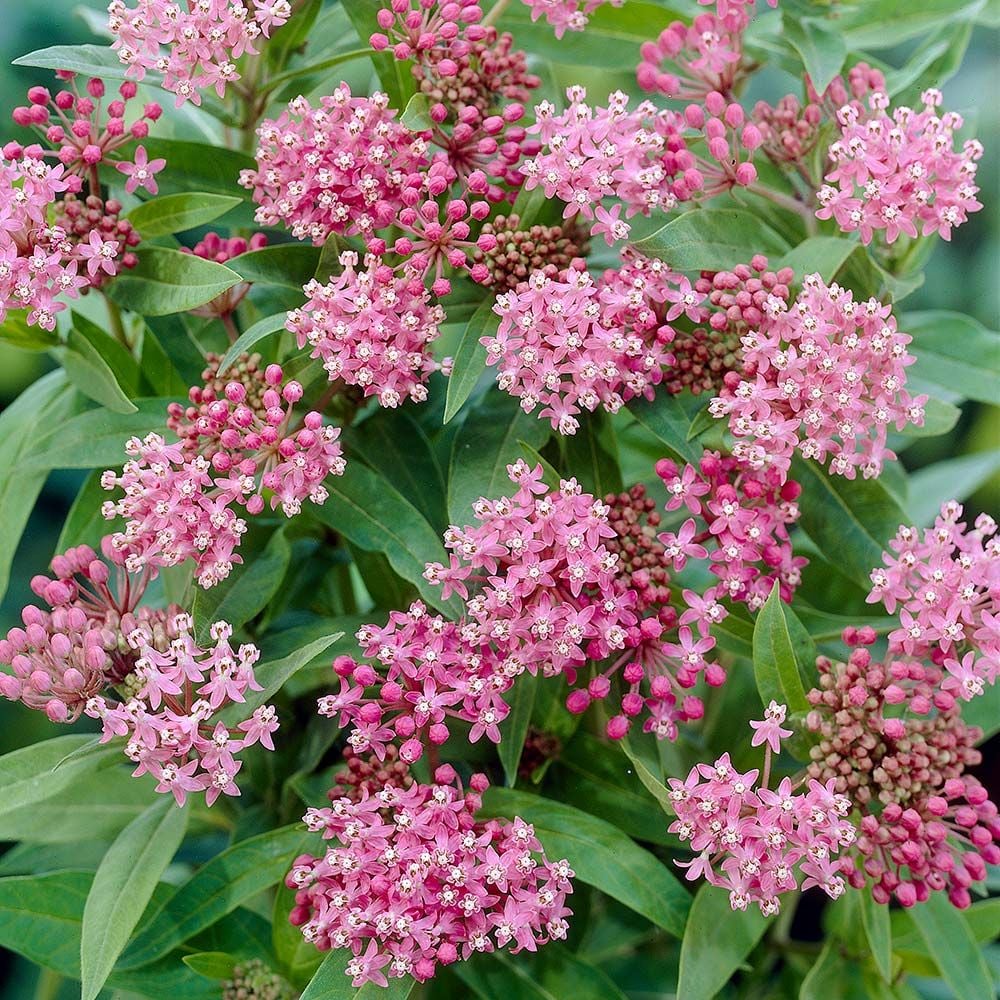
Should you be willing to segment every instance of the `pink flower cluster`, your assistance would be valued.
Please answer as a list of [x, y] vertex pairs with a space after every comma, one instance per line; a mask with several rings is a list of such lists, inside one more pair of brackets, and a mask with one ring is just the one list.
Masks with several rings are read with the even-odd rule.
[[276, 120], [266, 120], [258, 129], [257, 169], [243, 171], [239, 183], [252, 190], [257, 205], [256, 220], [266, 226], [287, 225], [295, 237], [321, 246], [332, 233], [373, 235], [375, 230], [391, 225], [402, 207], [416, 204], [424, 192], [437, 196], [447, 188], [447, 181], [434, 182], [426, 175], [429, 163], [427, 138], [400, 125], [385, 93], [376, 92], [370, 97], [353, 97], [347, 84], [341, 84], [315, 108], [303, 97], [295, 98]]
[[[771, 466], [787, 474], [794, 451], [824, 464], [834, 473], [854, 479], [859, 469], [866, 478], [878, 476], [886, 459], [895, 457], [885, 444], [889, 428], [923, 424], [926, 396], [912, 397], [906, 390], [906, 367], [916, 360], [906, 350], [912, 338], [898, 330], [890, 307], [873, 298], [858, 303], [848, 289], [824, 283], [817, 273], [804, 277], [799, 295], [789, 304], [787, 288], [777, 289], [765, 302], [760, 324], [743, 337], [743, 373], [730, 372], [725, 378], [723, 391], [709, 404], [712, 415], [725, 418], [737, 440], [733, 453], [754, 467]], [[778, 276], [790, 281], [790, 270]]]
[[[706, 197], [755, 182], [757, 172], [750, 160], [761, 139], [759, 129], [747, 120], [740, 105], [728, 102], [718, 91], [707, 94], [703, 104], [690, 104], [683, 113], [658, 109], [646, 100], [630, 111], [628, 96], [619, 90], [609, 95], [607, 107], [593, 107], [586, 102], [586, 89], [577, 85], [566, 90], [570, 105], [561, 114], [547, 101], [535, 107], [536, 122], [526, 130], [543, 142], [542, 152], [520, 165], [527, 190], [541, 185], [546, 197], [565, 201], [564, 218], [578, 214], [598, 220], [591, 233], [605, 233], [608, 244], [629, 238], [630, 226], [619, 218], [623, 204], [626, 216], [668, 210], [701, 194]], [[699, 155], [688, 146], [689, 137], [704, 140], [707, 155]], [[612, 197], [621, 202], [609, 211], [600, 206], [602, 199]]]
[[578, 413], [602, 408], [615, 413], [630, 397], [651, 395], [665, 368], [674, 362], [668, 346], [673, 334], [657, 307], [666, 302], [668, 294], [684, 295], [671, 284], [678, 279], [660, 262], [637, 258], [620, 271], [609, 270], [598, 283], [588, 271], [571, 267], [554, 279], [537, 270], [515, 290], [499, 295], [493, 309], [501, 318], [496, 334], [480, 339], [487, 350], [487, 364], [498, 366], [497, 382], [501, 389], [520, 399], [522, 409], [530, 414], [541, 403], [540, 417], [547, 418], [561, 434], [573, 434], [579, 428]]
[[245, 702], [247, 692], [263, 690], [255, 679], [253, 667], [260, 655], [257, 647], [247, 644], [234, 651], [229, 642], [233, 629], [225, 622], [216, 622], [210, 630], [215, 646], [203, 650], [192, 638], [193, 623], [188, 615], [178, 614], [171, 623], [172, 638], [167, 649], [157, 648], [151, 631], [140, 622], [125, 638], [136, 655], [133, 671], [122, 685], [124, 700], [111, 704], [99, 694], [87, 699], [85, 714], [102, 722], [102, 743], [117, 737], [126, 737], [125, 755], [138, 766], [132, 775], [153, 774], [158, 792], [172, 794], [181, 806], [189, 793], [204, 794], [209, 807], [222, 794], [238, 797], [240, 793], [234, 779], [243, 765], [234, 756], [259, 742], [268, 750], [274, 750], [272, 735], [279, 727], [274, 707], [266, 705], [255, 709], [249, 718], [232, 727], [218, 716], [227, 705]]
[[[882, 603], [890, 614], [899, 613], [899, 628], [889, 634], [889, 652], [933, 661], [935, 668], [945, 668], [940, 690], [966, 702], [979, 695], [1000, 676], [1000, 541], [994, 519], [981, 513], [970, 531], [962, 520], [963, 507], [953, 500], [944, 504], [933, 526], [923, 531], [903, 525], [889, 545], [894, 554], [884, 553], [884, 568], [873, 569], [868, 603]], [[886, 694], [890, 702], [901, 700], [895, 688]], [[935, 676], [930, 680], [941, 680], [941, 670], [928, 667]]]
[[358, 254], [347, 250], [340, 255], [341, 273], [326, 284], [313, 280], [303, 288], [308, 301], [288, 313], [286, 328], [295, 335], [299, 348], [310, 347], [310, 357], [321, 359], [330, 380], [361, 387], [366, 396], [377, 394], [381, 406], [396, 407], [408, 397], [417, 403], [427, 398], [426, 383], [430, 373], [438, 368], [427, 347], [438, 337], [444, 317], [442, 306], [432, 303], [422, 278], [406, 268], [401, 275], [372, 255], [365, 260], [365, 269], [358, 269]]
[[483, 774], [474, 774], [465, 793], [453, 769], [446, 764], [436, 770], [431, 784], [392, 782], [372, 791], [349, 788], [327, 808], [309, 810], [304, 818], [309, 829], [334, 842], [322, 856], [300, 855], [286, 878], [286, 885], [297, 892], [290, 919], [319, 950], [350, 948], [354, 956], [345, 969], [355, 988], [369, 982], [386, 987], [389, 978], [412, 976], [420, 983], [432, 977], [438, 968], [481, 952], [535, 950], [540, 945], [566, 937], [573, 872], [566, 861], [548, 861], [531, 825], [519, 820], [475, 820], [489, 782]]
[[227, 383], [222, 397], [198, 412], [192, 428], [185, 423], [189, 416], [181, 405], [172, 403], [168, 413], [182, 441], [173, 445], [154, 432], [142, 440], [131, 438], [125, 448], [130, 458], [120, 475], [108, 470], [101, 479], [105, 489], [121, 488], [125, 495], [117, 501], [104, 503], [105, 518], [125, 517], [126, 529], [111, 536], [114, 549], [130, 570], [176, 565], [190, 558], [195, 559], [195, 578], [206, 588], [227, 577], [234, 563], [242, 561], [236, 551], [247, 522], [235, 512], [241, 507], [254, 516], [265, 508], [264, 488], [271, 492], [271, 509], [280, 506], [288, 518], [298, 513], [305, 498], [322, 505], [328, 495], [322, 480], [345, 470], [336, 427], [324, 426], [321, 413], [309, 411], [297, 426], [293, 421], [293, 406], [303, 395], [302, 386], [291, 380], [282, 386], [283, 372], [279, 365], [269, 365], [264, 372], [259, 408], [248, 405], [247, 387], [240, 380]]
[[[105, 87], [100, 78], [88, 80], [85, 94], [79, 93], [72, 74], [59, 74], [70, 85], [53, 96], [45, 87], [34, 87], [28, 92], [29, 104], [13, 111], [15, 123], [35, 129], [47, 145], [7, 142], [0, 156], [0, 323], [9, 310], [27, 310], [27, 322], [53, 331], [56, 314], [67, 307], [61, 297], [74, 299], [91, 287], [99, 287], [125, 267], [135, 267], [138, 258], [130, 249], [140, 241], [128, 221], [118, 218], [123, 206], [115, 199], [103, 199], [97, 173], [100, 164], [113, 161], [128, 178], [125, 187], [130, 193], [141, 185], [156, 192], [154, 174], [165, 165], [163, 160], [149, 161], [142, 145], [135, 152], [135, 162], [121, 161], [120, 152], [125, 145], [148, 134], [148, 122], [159, 118], [160, 106], [151, 103], [130, 127], [125, 124], [126, 106], [137, 90], [132, 82], [121, 85], [121, 97], [102, 107]], [[86, 177], [91, 193], [80, 200]], [[45, 157], [59, 160], [57, 165], [46, 164]]]
[[[605, 0], [522, 0], [531, 10], [531, 18], [533, 22], [543, 18], [553, 27], [556, 37], [561, 39], [567, 30], [582, 31], [586, 28], [590, 15], [607, 1]], [[610, 0], [611, 6], [620, 7], [624, 0]]]
[[962, 117], [953, 111], [940, 116], [935, 109], [941, 104], [941, 92], [930, 88], [922, 96], [923, 110], [898, 107], [889, 115], [889, 96], [882, 90], [870, 95], [868, 114], [858, 102], [843, 106], [837, 114], [841, 137], [830, 146], [829, 155], [833, 168], [825, 177], [833, 184], [824, 185], [816, 194], [821, 206], [816, 214], [819, 219], [834, 218], [843, 232], [860, 232], [862, 243], [869, 244], [878, 232], [891, 245], [902, 233], [912, 238], [936, 234], [949, 241], [952, 229], [964, 224], [969, 214], [983, 208], [977, 199], [976, 172], [984, 147], [974, 138], [965, 142], [960, 153], [954, 149], [954, 134], [963, 127]]
[[[38, 574], [31, 580], [32, 591], [51, 607], [49, 611], [30, 604], [21, 611], [23, 627], [13, 627], [0, 642], [0, 662], [10, 664], [14, 674], [0, 674], [0, 694], [46, 713], [52, 722], [75, 722], [89, 699], [110, 684], [120, 684], [134, 669], [135, 658], [123, 639], [141, 624], [162, 645], [172, 637], [167, 628], [178, 608], [159, 611], [136, 607], [144, 592], [149, 574], [130, 575], [121, 567], [112, 567], [88, 546], [78, 546], [52, 559], [53, 578]], [[106, 538], [104, 547], [106, 557], [114, 556]]]
[[768, 788], [771, 757], [791, 731], [781, 727], [787, 709], [771, 701], [764, 721], [750, 723], [756, 730], [752, 745], [766, 743], [764, 778], [758, 783], [758, 769], [741, 773], [734, 768], [727, 752], [712, 765], [698, 763], [685, 779], [669, 778], [670, 797], [677, 819], [668, 827], [697, 854], [690, 862], [677, 862], [690, 881], [702, 877], [711, 884], [728, 890], [733, 910], [745, 910], [755, 902], [766, 917], [780, 912], [780, 895], [817, 886], [834, 900], [847, 889], [843, 873], [851, 868], [849, 859], [836, 856], [856, 842], [856, 829], [847, 818], [851, 808], [850, 800], [835, 790], [835, 780], [809, 780], [806, 789], [800, 789], [786, 776], [775, 789]]
[[293, 14], [290, 0], [243, 0], [234, 4], [224, 0], [201, 0], [195, 3], [178, 3], [171, 0], [138, 0], [133, 8], [121, 0], [110, 0], [108, 26], [115, 39], [112, 46], [131, 77], [141, 81], [149, 71], [162, 75], [162, 86], [175, 95], [178, 108], [187, 100], [199, 106], [203, 89], [214, 88], [219, 98], [224, 96], [227, 86], [241, 79], [236, 63], [242, 56], [258, 54], [257, 43], [286, 22]]
[[[489, 364], [498, 366], [497, 381], [501, 388], [520, 399], [523, 410], [531, 413], [541, 402], [542, 412], [562, 434], [573, 434], [578, 426], [577, 414], [602, 407], [614, 414], [632, 397], [653, 398], [656, 387], [666, 382], [667, 392], [678, 392], [691, 380], [692, 365], [712, 347], [736, 341], [760, 321], [772, 296], [787, 296], [791, 271], [768, 272], [766, 258], [755, 257], [751, 265], [691, 281], [661, 262], [627, 251], [620, 269], [608, 268], [596, 283], [588, 271], [572, 266], [554, 278], [537, 271], [513, 291], [498, 296], [494, 310], [502, 318], [495, 336], [482, 338]], [[723, 371], [715, 371], [709, 384], [717, 383]], [[676, 340], [680, 357], [673, 352]]]
[[965, 770], [980, 763], [982, 754], [974, 747], [982, 732], [963, 723], [956, 704], [940, 704], [938, 714], [923, 720], [893, 713], [901, 685], [907, 684], [904, 662], [875, 662], [866, 646], [876, 642], [874, 630], [868, 628], [845, 631], [844, 641], [857, 646], [845, 664], [819, 658], [820, 686], [807, 695], [813, 706], [806, 723], [821, 739], [812, 749], [808, 774], [847, 795], [860, 816], [860, 834], [851, 852], [855, 865], [847, 878], [856, 889], [870, 884], [874, 900], [886, 904], [892, 896], [905, 907], [927, 899], [931, 891], [946, 891], [951, 902], [960, 909], [970, 906], [969, 886], [986, 878], [986, 865], [1000, 863], [1000, 817], [984, 786]]
[[[746, 604], [752, 612], [760, 609], [777, 583], [781, 599], [788, 602], [799, 583], [806, 558], [794, 556], [788, 528], [797, 521], [799, 513], [796, 501], [802, 489], [796, 481], [783, 479], [773, 468], [761, 470], [746, 466], [734, 457], [705, 452], [698, 470], [689, 464], [680, 470], [672, 460], [662, 459], [655, 468], [668, 493], [667, 512], [683, 509], [692, 515], [676, 533], [669, 532], [658, 536], [666, 548], [665, 554], [679, 572], [687, 558], [705, 558], [705, 543], [711, 543], [710, 568], [719, 581], [700, 598], [706, 605], [725, 598]], [[699, 532], [694, 518], [700, 518], [706, 529]]]
[[[209, 232], [193, 248], [181, 247], [181, 251], [218, 263], [223, 264], [245, 253], [255, 251], [266, 246], [268, 242], [267, 237], [264, 233], [254, 233], [249, 240], [239, 237], [225, 238], [214, 232]], [[223, 318], [230, 316], [234, 312], [250, 290], [251, 283], [243, 281], [238, 283], [205, 304], [194, 309], [192, 313], [199, 316]]]

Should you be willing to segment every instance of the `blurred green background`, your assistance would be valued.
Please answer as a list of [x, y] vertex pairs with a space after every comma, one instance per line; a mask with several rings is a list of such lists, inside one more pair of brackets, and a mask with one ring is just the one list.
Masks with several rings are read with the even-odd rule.
[[[905, 302], [906, 310], [949, 309], [967, 313], [993, 329], [1000, 325], [1000, 214], [996, 210], [1000, 186], [1000, 61], [997, 57], [1000, 32], [977, 28], [963, 66], [944, 87], [946, 108], [961, 112], [987, 149], [978, 173], [985, 208], [958, 232], [955, 243], [939, 243], [927, 271], [926, 283]], [[100, 23], [107, 3], [96, 0], [80, 3], [61, 0], [2, 0], [0, 7], [0, 109], [0, 138], [8, 135], [11, 109], [25, 102], [25, 92], [32, 84], [51, 84], [52, 76], [47, 71], [9, 65], [16, 56], [50, 45], [102, 41], [91, 30]], [[15, 559], [9, 592], [0, 604], [0, 629], [7, 631], [22, 605], [33, 599], [27, 581], [47, 566], [63, 519], [82, 480], [82, 472], [56, 472], [51, 475]], [[901, 456], [910, 469], [960, 453], [996, 448], [1000, 441], [1000, 407], [969, 406], [957, 428], [946, 437], [917, 441]], [[38, 981], [36, 969], [0, 950], [0, 997], [4, 1000], [48, 1000], [75, 995], [70, 983], [50, 991], [44, 974]], [[23, 352], [0, 343], [0, 410], [52, 365], [47, 355]], [[0, 754], [51, 735], [51, 727], [44, 716], [4, 702], [0, 706]], [[776, 74], [755, 81], [753, 97], [778, 98], [790, 82]], [[996, 510], [997, 482], [982, 489], [971, 502], [979, 508]], [[905, 61], [906, 50], [879, 53], [887, 61], [898, 65]], [[650, 25], [651, 38], [663, 26]]]

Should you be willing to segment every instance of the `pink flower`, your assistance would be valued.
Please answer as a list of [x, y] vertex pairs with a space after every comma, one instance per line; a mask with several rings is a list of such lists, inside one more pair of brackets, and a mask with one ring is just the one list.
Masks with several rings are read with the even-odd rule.
[[751, 721], [750, 725], [754, 732], [751, 742], [751, 746], [757, 746], [766, 743], [770, 751], [776, 754], [780, 752], [780, 741], [792, 735], [792, 730], [782, 728], [781, 723], [785, 721], [786, 711], [786, 706], [778, 704], [772, 699], [765, 711], [765, 719], [761, 721]]
[[158, 158], [150, 161], [144, 147], [140, 145], [135, 151], [134, 162], [130, 163], [119, 163], [116, 168], [127, 176], [126, 191], [133, 194], [140, 186], [154, 196], [158, 191], [158, 186], [155, 179], [155, 174], [162, 170], [166, 164], [165, 158]]
[[[589, 15], [599, 8], [607, 0], [522, 0], [531, 8], [531, 18], [533, 22], [543, 17], [553, 28], [557, 38], [562, 38], [566, 31], [583, 31], [588, 23]], [[611, 6], [620, 7], [624, 0], [610, 0]]]

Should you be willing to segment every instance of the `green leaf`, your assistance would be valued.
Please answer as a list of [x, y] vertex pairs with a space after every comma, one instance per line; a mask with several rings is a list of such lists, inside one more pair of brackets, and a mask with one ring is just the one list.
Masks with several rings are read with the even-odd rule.
[[111, 48], [90, 44], [59, 45], [37, 50], [13, 60], [13, 65], [33, 67], [55, 70], [66, 70], [82, 74], [88, 77], [98, 77], [108, 80], [125, 80], [127, 68]]
[[242, 203], [243, 198], [206, 192], [185, 192], [160, 196], [140, 204], [128, 212], [126, 216], [143, 239], [147, 239], [181, 232], [205, 225], [225, 215], [229, 210]]
[[236, 631], [263, 610], [280, 588], [291, 560], [291, 547], [282, 528], [274, 531], [260, 552], [244, 552], [244, 564], [237, 568], [224, 580], [209, 589], [198, 588], [194, 596], [192, 612], [197, 632], [196, 638], [199, 643], [207, 642], [212, 624], [220, 620], [227, 621]]
[[970, 928], [960, 911], [954, 908], [944, 893], [932, 891], [927, 901], [912, 908], [909, 912], [944, 979], [958, 1000], [979, 1000], [994, 995], [992, 977]]
[[294, 857], [308, 843], [300, 825], [296, 824], [264, 833], [238, 843], [212, 858], [187, 881], [177, 888], [149, 918], [119, 962], [121, 969], [134, 969], [154, 961], [233, 910], [242, 903], [278, 882], [287, 872]]
[[939, 26], [974, 18], [984, 6], [984, 0], [908, 0], [905, 10], [905, 17], [901, 17], [898, 0], [867, 0], [861, 4], [848, 5], [838, 8], [838, 25], [849, 45], [855, 49], [883, 49], [897, 46], [910, 39], [921, 35]]
[[320, 260], [321, 249], [303, 243], [285, 243], [265, 247], [242, 254], [230, 260], [227, 265], [245, 281], [291, 288], [298, 292], [313, 278]]
[[612, 424], [603, 410], [583, 416], [576, 434], [558, 437], [563, 457], [561, 466], [566, 472], [565, 478], [575, 477], [586, 492], [602, 498], [608, 494], [620, 492], [623, 488], [617, 453], [617, 445]]
[[109, 532], [109, 522], [102, 516], [101, 505], [108, 497], [108, 493], [101, 485], [102, 470], [94, 470], [86, 478], [70, 508], [55, 546], [55, 551], [61, 553], [72, 546], [85, 545], [98, 549], [102, 538]]
[[453, 361], [451, 373], [448, 379], [444, 423], [448, 423], [461, 408], [472, 392], [486, 368], [487, 351], [480, 342], [481, 338], [494, 335], [499, 327], [500, 317], [493, 310], [494, 299], [489, 295], [478, 307], [466, 326]]
[[0, 326], [0, 343], [5, 343], [24, 350], [37, 351], [43, 351], [59, 344], [59, 336], [55, 330], [49, 331], [37, 325], [29, 325], [27, 321], [27, 310], [10, 310]]
[[290, 912], [295, 905], [296, 890], [280, 885], [276, 893], [271, 921], [271, 943], [282, 972], [293, 986], [300, 989], [308, 983], [325, 957], [311, 942], [306, 941], [299, 927], [292, 925], [289, 919]]
[[559, 943], [549, 943], [534, 954], [523, 951], [514, 956], [503, 950], [478, 954], [453, 966], [457, 977], [482, 1000], [562, 1000], [571, 996], [575, 1000], [625, 1000], [625, 995], [606, 973]]
[[[0, 757], [0, 817], [18, 809], [47, 799], [74, 785], [81, 777], [100, 767], [122, 752], [119, 746], [107, 745], [91, 749], [95, 738], [89, 734], [69, 734], [25, 747]], [[65, 758], [86, 747], [88, 751], [69, 760]]]
[[445, 611], [458, 609], [455, 601], [442, 601], [440, 588], [431, 586], [422, 576], [427, 562], [447, 563], [446, 554], [438, 534], [419, 511], [382, 476], [359, 462], [348, 462], [344, 476], [328, 478], [325, 482], [330, 496], [322, 506], [311, 508], [312, 515], [366, 551], [383, 552], [395, 572], [418, 588], [424, 600], [435, 607]]
[[784, 35], [801, 56], [806, 70], [817, 92], [822, 94], [839, 73], [847, 55], [847, 48], [842, 33], [837, 27], [816, 18], [802, 17], [787, 11], [783, 15]]
[[295, 81], [302, 81], [308, 77], [319, 74], [326, 74], [330, 70], [345, 63], [362, 58], [374, 56], [373, 49], [365, 48], [342, 52], [328, 58], [300, 66], [277, 75], [269, 79], [265, 89], [265, 93], [273, 93], [277, 88]]
[[30, 803], [0, 816], [0, 840], [25, 842], [33, 845], [78, 843], [84, 838], [93, 843], [111, 840], [154, 801], [160, 797], [151, 784], [131, 777], [131, 768], [115, 766], [84, 774], [59, 793], [41, 801]]
[[167, 159], [168, 168], [156, 177], [161, 193], [188, 192], [206, 192], [231, 197], [236, 195], [247, 201], [251, 196], [249, 191], [238, 186], [236, 182], [242, 170], [256, 168], [256, 161], [247, 154], [208, 143], [149, 137], [143, 141], [149, 157]]
[[900, 526], [911, 521], [879, 480], [848, 479], [829, 475], [812, 461], [795, 460], [791, 474], [804, 488], [799, 500], [801, 511], [800, 525], [822, 552], [829, 553], [843, 573], [855, 581], [867, 592], [870, 588], [869, 573], [882, 564], [882, 553]]
[[868, 942], [872, 958], [882, 978], [889, 983], [893, 982], [892, 932], [888, 905], [877, 903], [869, 891], [861, 891], [860, 896], [860, 909], [863, 928]]
[[537, 676], [526, 672], [516, 681], [515, 688], [509, 701], [511, 708], [508, 718], [504, 722], [502, 738], [497, 750], [504, 770], [507, 786], [513, 787], [517, 779], [519, 763], [533, 708], [537, 680]]
[[0, 533], [0, 600], [6, 592], [12, 561], [30, 516], [48, 475], [47, 466], [31, 466], [30, 461], [39, 448], [38, 436], [40, 428], [66, 426], [61, 422], [74, 394], [67, 387], [64, 372], [51, 372], [37, 380], [0, 414], [0, 523], [3, 527]]
[[[307, 47], [310, 33], [323, 6], [323, 0], [305, 0], [294, 8], [291, 19], [282, 27], [282, 31], [267, 44], [266, 55], [269, 66], [279, 69], [283, 68], [296, 51]], [[273, 86], [274, 78], [268, 77], [268, 83]]]
[[515, 489], [508, 475], [507, 466], [520, 458], [518, 442], [523, 441], [536, 448], [541, 448], [550, 435], [550, 426], [546, 420], [524, 412], [513, 398], [505, 394], [489, 394], [478, 407], [467, 416], [453, 443], [448, 484], [448, 511], [451, 522], [460, 525], [469, 523], [472, 517], [472, 506], [481, 496], [493, 499], [509, 494]]
[[784, 239], [760, 218], [746, 210], [728, 209], [696, 209], [684, 213], [654, 233], [631, 245], [637, 252], [666, 262], [675, 270], [717, 271], [730, 269], [738, 264], [748, 262], [756, 253], [781, 258], [789, 249]]
[[858, 963], [847, 958], [841, 951], [841, 945], [836, 939], [832, 938], [827, 942], [818, 958], [811, 968], [803, 981], [799, 994], [799, 1000], [852, 1000], [856, 997], [871, 997], [862, 978], [862, 971]]
[[118, 341], [102, 327], [75, 310], [71, 310], [70, 315], [72, 328], [76, 335], [87, 340], [99, 354], [111, 370], [120, 387], [130, 398], [137, 395], [142, 378], [139, 363], [128, 348]]
[[899, 319], [899, 327], [914, 337], [909, 351], [918, 359], [907, 371], [908, 380], [914, 380], [945, 390], [942, 398], [954, 400], [955, 395], [994, 405], [997, 397], [996, 387], [1000, 382], [1000, 334], [989, 330], [972, 318], [955, 312], [935, 310], [905, 314]]
[[184, 964], [199, 975], [212, 980], [223, 981], [231, 978], [234, 968], [238, 961], [234, 956], [224, 952], [199, 952], [194, 954], [181, 956]]
[[127, 414], [136, 413], [137, 409], [120, 385], [114, 373], [94, 345], [74, 327], [69, 330], [66, 349], [62, 352], [62, 364], [71, 383], [85, 395], [113, 412]]
[[965, 500], [1000, 472], [1000, 448], [944, 460], [922, 468], [911, 474], [909, 482], [911, 499], [909, 506], [915, 526], [928, 526], [932, 524], [943, 503], [950, 499]]
[[367, 983], [360, 987], [353, 987], [345, 971], [352, 957], [350, 949], [339, 949], [330, 951], [302, 994], [300, 1000], [407, 1000], [416, 982], [409, 976], [400, 979], [388, 979], [388, 987], [381, 987], [371, 983]]
[[680, 969], [677, 994], [687, 1000], [709, 1000], [717, 996], [762, 937], [771, 921], [754, 908], [738, 913], [733, 913], [726, 890], [703, 883], [695, 894], [681, 946]]
[[255, 346], [264, 339], [280, 331], [284, 330], [287, 313], [281, 312], [264, 318], [255, 323], [240, 335], [238, 339], [229, 347], [219, 364], [218, 370], [223, 376], [242, 354], [250, 354]]
[[787, 253], [772, 266], [776, 271], [786, 267], [792, 268], [795, 273], [796, 281], [801, 282], [803, 276], [813, 273], [819, 273], [824, 282], [830, 283], [846, 262], [859, 247], [858, 243], [842, 237], [822, 236], [815, 236], [808, 238]]
[[121, 306], [145, 316], [159, 316], [188, 311], [208, 302], [240, 281], [240, 275], [226, 266], [169, 248], [150, 246], [142, 248], [136, 267], [121, 274], [108, 286], [108, 295]]
[[809, 709], [800, 671], [813, 671], [817, 652], [811, 639], [800, 624], [796, 635], [805, 638], [798, 649], [794, 643], [788, 621], [795, 615], [781, 600], [779, 583], [775, 582], [772, 592], [758, 614], [753, 633], [753, 648], [754, 670], [760, 695], [765, 704], [772, 699], [787, 706], [790, 712], [803, 712]]
[[171, 400], [159, 398], [135, 400], [137, 411], [129, 414], [115, 414], [103, 409], [92, 409], [71, 418], [52, 430], [39, 444], [37, 453], [30, 457], [30, 467], [37, 469], [68, 468], [105, 468], [122, 465], [126, 458], [124, 448], [126, 440], [132, 436], [142, 437], [154, 430], [161, 430], [165, 427], [167, 406]]
[[611, 896], [676, 937], [682, 937], [690, 905], [690, 896], [668, 868], [653, 855], [639, 846], [613, 825], [551, 799], [512, 790], [493, 787], [486, 792], [483, 813], [494, 816], [519, 817], [532, 825], [550, 860], [566, 858], [580, 880]]
[[430, 116], [430, 101], [426, 94], [418, 92], [410, 98], [399, 120], [405, 126], [412, 131], [419, 132], [434, 129], [434, 123]]
[[423, 427], [411, 416], [408, 408], [401, 407], [396, 409], [378, 409], [359, 426], [345, 430], [345, 453], [359, 456], [388, 480], [434, 525], [445, 526], [447, 522], [445, 503], [445, 477], [436, 453]]
[[652, 401], [645, 399], [635, 399], [628, 404], [628, 411], [671, 452], [671, 456], [683, 463], [689, 463], [698, 466], [703, 451], [690, 441], [692, 421], [679, 396], [658, 393]]
[[40, 875], [7, 877], [0, 879], [0, 946], [14, 951], [41, 966], [72, 978], [79, 977], [80, 925], [81, 916], [93, 876], [92, 872], [77, 870], [64, 870]]
[[82, 1000], [95, 1000], [139, 921], [161, 876], [184, 838], [189, 812], [177, 806], [172, 796], [163, 796], [125, 828], [111, 846], [97, 870], [84, 909], [81, 938], [81, 956]]
[[656, 800], [666, 815], [672, 817], [676, 815], [669, 792], [665, 784], [651, 771], [632, 747], [627, 736], [619, 741], [623, 751], [631, 762], [639, 779], [642, 784]]

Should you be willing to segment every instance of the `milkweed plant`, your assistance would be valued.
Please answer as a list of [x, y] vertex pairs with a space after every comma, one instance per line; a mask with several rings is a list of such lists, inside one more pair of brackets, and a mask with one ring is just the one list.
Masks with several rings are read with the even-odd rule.
[[[55, 361], [0, 417], [0, 576], [21, 576], [35, 596], [0, 640], [0, 695], [44, 716], [51, 736], [0, 758], [0, 943], [42, 967], [47, 989], [79, 980], [82, 998], [341, 1000], [356, 998], [874, 997], [995, 996], [1000, 820], [978, 749], [1000, 726], [1000, 537], [991, 514], [967, 499], [997, 468], [996, 451], [910, 479], [898, 456], [917, 438], [948, 434], [967, 408], [997, 402], [998, 337], [961, 313], [906, 311], [932, 251], [984, 208], [976, 175], [984, 149], [944, 87], [988, 5], [960, 0], [676, 0], [114, 0], [95, 22], [103, 43], [45, 48], [15, 60], [50, 79], [29, 89], [0, 140], [0, 339]], [[12, 558], [50, 470], [85, 470], [48, 566]]]

